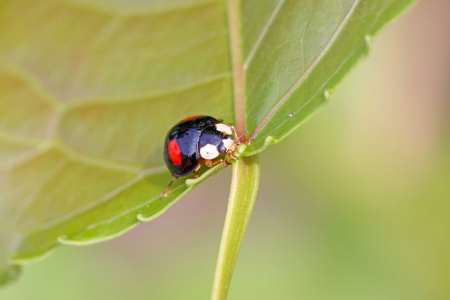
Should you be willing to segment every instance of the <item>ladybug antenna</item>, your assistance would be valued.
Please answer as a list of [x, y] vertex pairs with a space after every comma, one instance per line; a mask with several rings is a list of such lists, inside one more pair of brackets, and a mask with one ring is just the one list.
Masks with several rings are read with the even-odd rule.
[[234, 126], [230, 124], [229, 127], [232, 129], [234, 137], [236, 140], [236, 142], [238, 145], [242, 143], [241, 140], [241, 138], [246, 136], [248, 133], [248, 131], [243, 133], [242, 134], [238, 136], [237, 132]]

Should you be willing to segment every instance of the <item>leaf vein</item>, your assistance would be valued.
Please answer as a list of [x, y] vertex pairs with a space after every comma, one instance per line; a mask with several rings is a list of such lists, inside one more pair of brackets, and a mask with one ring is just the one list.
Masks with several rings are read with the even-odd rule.
[[88, 204], [84, 206], [65, 214], [59, 218], [54, 219], [46, 223], [34, 227], [32, 230], [25, 233], [29, 234], [35, 233], [49, 229], [63, 223], [80, 215], [110, 200], [133, 185], [138, 182], [142, 179], [151, 174], [155, 174], [167, 171], [165, 166], [161, 166], [148, 169], [142, 172], [133, 178], [129, 180], [117, 188], [112, 190], [106, 194], [94, 200]]
[[115, 7], [111, 5], [102, 4], [97, 2], [96, 3], [85, 1], [59, 0], [56, 0], [59, 2], [74, 7], [78, 7], [84, 9], [114, 16], [126, 17], [130, 17], [146, 15], [159, 15], [168, 13], [174, 11], [195, 9], [195, 8], [212, 4], [220, 3], [222, 0], [206, 0], [186, 1], [176, 5], [169, 5], [157, 7], [141, 7], [129, 8], [130, 6]]
[[194, 88], [216, 82], [225, 79], [232, 77], [230, 72], [225, 72], [227, 73], [223, 73], [182, 84], [168, 88], [164, 89], [160, 89], [155, 91], [144, 92], [126, 95], [126, 96], [109, 95], [105, 95], [100, 97], [85, 97], [75, 98], [74, 101], [67, 104], [67, 110], [74, 109], [81, 107], [99, 104], [113, 104], [128, 103], [142, 101], [146, 101], [150, 99], [167, 96], [187, 91]]
[[285, 2], [285, 0], [280, 0], [271, 14], [266, 24], [258, 37], [257, 41], [256, 41], [251, 50], [247, 58], [244, 63], [244, 69], [248, 69], [248, 67], [252, 60], [255, 54], [259, 48], [263, 40], [274, 21], [280, 9]]
[[259, 133], [262, 129], [269, 121], [272, 117], [294, 92], [304, 81], [314, 69], [318, 64], [331, 47], [334, 42], [342, 31], [344, 27], [347, 23], [355, 10], [360, 0], [355, 0], [351, 7], [333, 35], [327, 44], [314, 61], [306, 71], [300, 77], [291, 88], [275, 105], [258, 125], [254, 131], [251, 135], [249, 139], [250, 141], [254, 139]]
[[[304, 104], [292, 113], [292, 116], [296, 114], [300, 111], [314, 99], [316, 98], [318, 94], [322, 92], [326, 92], [327, 91], [322, 89], [328, 84], [328, 83], [340, 70], [345, 64], [355, 53], [358, 49], [359, 48], [356, 48], [346, 57], [331, 75], [319, 88], [314, 95], [307, 100]], [[287, 119], [286, 119], [268, 133], [268, 135], [276, 131], [281, 127], [288, 121], [291, 119], [289, 118]]]

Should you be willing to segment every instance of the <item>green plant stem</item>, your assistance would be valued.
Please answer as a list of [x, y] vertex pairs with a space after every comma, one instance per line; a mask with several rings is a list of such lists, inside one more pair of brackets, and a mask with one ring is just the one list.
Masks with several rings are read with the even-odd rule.
[[212, 300], [223, 300], [227, 298], [229, 288], [234, 268], [245, 233], [254, 205], [258, 189], [260, 172], [258, 156], [242, 157], [233, 164], [232, 179], [229, 200], [221, 241], [215, 270], [211, 297]]

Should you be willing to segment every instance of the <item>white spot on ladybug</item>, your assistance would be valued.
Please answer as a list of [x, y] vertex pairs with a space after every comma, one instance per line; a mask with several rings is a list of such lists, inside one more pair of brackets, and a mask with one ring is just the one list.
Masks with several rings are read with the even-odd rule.
[[232, 131], [230, 127], [229, 126], [222, 123], [219, 123], [215, 124], [216, 129], [221, 132], [227, 135], [232, 135]]
[[205, 159], [210, 160], [215, 158], [219, 156], [219, 154], [218, 150], [216, 146], [211, 144], [207, 144], [200, 149], [200, 156]]
[[236, 145], [235, 141], [229, 138], [227, 139], [223, 139], [222, 142], [225, 147], [227, 151], [227, 152], [231, 153], [229, 152], [234, 152], [235, 148], [236, 150]]

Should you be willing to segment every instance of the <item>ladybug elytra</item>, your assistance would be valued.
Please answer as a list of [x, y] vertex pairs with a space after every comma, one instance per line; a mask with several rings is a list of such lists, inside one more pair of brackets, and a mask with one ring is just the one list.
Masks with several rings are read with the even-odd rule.
[[[236, 135], [236, 131], [232, 125], [227, 125], [210, 116], [200, 115], [189, 117], [183, 120], [170, 129], [166, 137], [164, 149], [164, 158], [167, 166], [173, 176], [173, 178], [161, 196], [166, 197], [172, 183], [178, 178], [193, 173], [198, 177], [198, 171], [204, 162], [207, 167], [211, 167], [220, 163], [228, 164], [227, 157], [237, 160], [234, 154], [240, 142]], [[226, 155], [223, 159], [220, 158], [214, 161], [220, 155]]]

